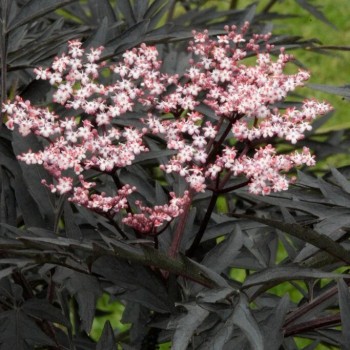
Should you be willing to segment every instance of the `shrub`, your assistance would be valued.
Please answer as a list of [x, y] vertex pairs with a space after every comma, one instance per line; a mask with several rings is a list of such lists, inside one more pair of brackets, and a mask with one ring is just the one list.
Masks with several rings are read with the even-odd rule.
[[[297, 167], [314, 166], [315, 160], [308, 147], [318, 143], [310, 125], [317, 116], [330, 114], [331, 107], [326, 103], [310, 99], [297, 102], [291, 100], [292, 93], [309, 79], [309, 73], [301, 68], [287, 75], [284, 67], [294, 59], [283, 47], [290, 39], [280, 40], [269, 34], [254, 34], [268, 16], [274, 2], [264, 9], [260, 22], [254, 22], [254, 8], [213, 13], [203, 10], [200, 18], [192, 10], [198, 2], [183, 2], [189, 13], [177, 19], [171, 5], [167, 17], [175, 23], [197, 18], [196, 30], [186, 50], [182, 43], [169, 43], [189, 36], [180, 25], [173, 33], [167, 30], [169, 24], [159, 24], [167, 9], [165, 2], [107, 2], [70, 5], [63, 20], [41, 16], [74, 1], [47, 1], [44, 5], [35, 0], [23, 4], [15, 18], [16, 7], [3, 2], [1, 10], [5, 27], [2, 38], [12, 44], [16, 34], [24, 41], [2, 50], [2, 91], [6, 92], [16, 79], [25, 86], [17, 97], [7, 100], [2, 94], [4, 126], [1, 130], [1, 263], [0, 316], [5, 322], [0, 331], [2, 348], [105, 349], [153, 349], [170, 341], [173, 349], [294, 349], [296, 335], [310, 339], [315, 347], [320, 343], [348, 346], [348, 276], [343, 266], [350, 262], [347, 246], [349, 183], [344, 171], [334, 169], [322, 180], [300, 171], [297, 179], [291, 172]], [[125, 307], [121, 321], [132, 325], [118, 334], [107, 321], [97, 342], [89, 336], [94, 319], [98, 318], [97, 302], [104, 294], [116, 299]], [[287, 282], [300, 294], [292, 298], [270, 291]], [[29, 34], [44, 43], [23, 59], [23, 50], [28, 47]], [[221, 28], [219, 19], [233, 15], [234, 23]], [[94, 25], [85, 28], [74, 23], [77, 18]], [[61, 52], [47, 68], [51, 55], [59, 46]], [[6, 61], [15, 62], [5, 76]], [[42, 28], [50, 28], [52, 37], [42, 33]], [[67, 51], [62, 48], [63, 40], [69, 39]], [[119, 15], [123, 21], [121, 30], [116, 21]], [[34, 75], [25, 69], [35, 65]], [[83, 11], [88, 6], [91, 18]], [[204, 23], [210, 30], [201, 29]]]

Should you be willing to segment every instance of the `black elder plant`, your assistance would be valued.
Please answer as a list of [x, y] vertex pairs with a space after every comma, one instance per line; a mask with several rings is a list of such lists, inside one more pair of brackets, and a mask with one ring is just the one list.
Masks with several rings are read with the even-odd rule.
[[[44, 1], [1, 1], [1, 71], [2, 113], [0, 135], [0, 264], [0, 349], [155, 349], [159, 347], [175, 349], [298, 349], [296, 338], [306, 338], [311, 349], [321, 345], [346, 348], [350, 345], [348, 270], [350, 259], [348, 242], [350, 184], [348, 168], [333, 169], [320, 179], [305, 172], [316, 161], [312, 151], [322, 160], [331, 153], [348, 152], [348, 132], [329, 133], [321, 139], [311, 131], [331, 114], [331, 105], [314, 99], [291, 103], [290, 96], [301, 91], [310, 76], [306, 70], [295, 68], [293, 73], [285, 74], [285, 67], [295, 60], [285, 49], [313, 45], [313, 41], [303, 41], [294, 37], [276, 37], [268, 33], [269, 20], [280, 16], [273, 12], [274, 0], [255, 16], [255, 6], [237, 10], [233, 1], [228, 12], [203, 8], [204, 1]], [[112, 326], [113, 316], [106, 322], [99, 340], [91, 336], [93, 321], [99, 320], [102, 312], [96, 305], [106, 295], [123, 305], [122, 322], [129, 325], [123, 332]], [[325, 17], [307, 1], [297, 2], [326, 22]], [[346, 88], [314, 86], [332, 93], [347, 94]], [[293, 288], [295, 296], [274, 292], [276, 286]], [[176, 6], [185, 8], [186, 13], [178, 16]]]

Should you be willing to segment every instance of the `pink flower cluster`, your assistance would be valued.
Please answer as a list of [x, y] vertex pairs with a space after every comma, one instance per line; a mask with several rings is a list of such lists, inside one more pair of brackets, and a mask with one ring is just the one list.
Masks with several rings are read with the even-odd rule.
[[186, 190], [183, 197], [176, 197], [175, 193], [171, 191], [170, 195], [172, 198], [169, 203], [162, 206], [155, 206], [151, 208], [143, 206], [140, 201], [136, 201], [135, 203], [138, 207], [140, 209], [141, 213], [132, 214], [128, 212], [128, 216], [121, 221], [126, 224], [132, 227], [140, 233], [150, 235], [155, 235], [159, 234], [158, 228], [164, 224], [165, 222], [169, 222], [183, 213], [184, 206], [188, 204], [190, 200], [189, 192]]
[[[307, 148], [291, 154], [278, 155], [274, 147], [267, 143], [270, 138], [278, 137], [294, 143], [301, 139], [315, 117], [330, 110], [330, 105], [312, 100], [305, 101], [300, 109], [292, 108], [280, 111], [275, 104], [285, 99], [289, 92], [304, 84], [309, 77], [308, 73], [301, 70], [294, 74], [283, 74], [284, 66], [293, 58], [282, 50], [275, 61], [270, 54], [269, 35], [255, 35], [247, 42], [245, 38], [248, 24], [239, 30], [235, 26], [225, 28], [226, 33], [211, 40], [208, 32], [194, 33], [194, 39], [189, 46], [191, 57], [189, 66], [184, 77], [162, 73], [157, 48], [145, 44], [123, 54], [123, 60], [117, 64], [109, 66], [100, 62], [103, 47], [84, 50], [80, 41], [71, 41], [68, 45], [68, 52], [56, 57], [50, 69], [38, 68], [34, 70], [38, 79], [48, 80], [56, 90], [53, 96], [54, 102], [74, 111], [74, 117], [60, 117], [51, 109], [34, 106], [18, 97], [2, 106], [7, 116], [6, 126], [12, 130], [16, 127], [23, 136], [33, 133], [43, 138], [44, 149], [35, 153], [29, 150], [18, 158], [28, 164], [40, 164], [55, 178], [54, 183], [45, 185], [58, 194], [69, 194], [70, 201], [99, 212], [113, 214], [129, 207], [127, 197], [138, 189], [126, 184], [117, 189], [114, 197], [95, 193], [96, 184], [84, 178], [84, 172], [90, 169], [113, 176], [121, 168], [132, 165], [137, 155], [149, 151], [144, 135], [151, 132], [163, 138], [167, 148], [177, 152], [160, 168], [167, 173], [175, 173], [185, 178], [191, 192], [202, 192], [215, 183], [222, 189], [229, 176], [245, 175], [249, 182], [249, 190], [253, 193], [266, 195], [273, 191], [286, 190], [290, 181], [284, 174], [297, 165], [314, 165], [314, 160]], [[190, 198], [187, 192], [177, 198], [173, 193], [168, 205], [148, 208], [137, 202], [141, 213], [129, 213], [122, 221], [140, 232], [156, 234], [156, 228], [180, 215]], [[136, 110], [144, 109], [139, 118], [140, 128], [125, 126], [127, 122], [123, 115]], [[103, 70], [112, 79], [112, 84], [104, 85], [99, 82]], [[255, 64], [244, 64], [243, 60], [249, 53], [256, 56]], [[201, 103], [205, 105], [213, 112], [208, 116], [198, 112]], [[261, 141], [266, 145], [258, 149], [251, 146], [253, 141], [257, 144]]]
[[[275, 107], [276, 103], [285, 99], [288, 93], [303, 85], [309, 77], [309, 72], [300, 70], [295, 74], [285, 75], [283, 71], [287, 63], [294, 58], [282, 50], [275, 62], [268, 52], [272, 47], [268, 42], [269, 35], [256, 35], [246, 43], [244, 36], [247, 25], [238, 32], [236, 27], [226, 28], [227, 34], [211, 39], [206, 31], [202, 33], [194, 33], [194, 42], [190, 43], [189, 50], [193, 55], [191, 66], [187, 71], [185, 84], [179, 84], [174, 92], [165, 96], [156, 107], [163, 112], [175, 112], [180, 109], [188, 111], [184, 117], [161, 121], [158, 116], [150, 115], [148, 119], [148, 127], [155, 134], [163, 133], [169, 149], [174, 149], [179, 152], [160, 168], [169, 173], [175, 172], [184, 177], [191, 188], [198, 192], [206, 189], [209, 177], [214, 183], [220, 175], [228, 171], [235, 176], [244, 174], [249, 180], [249, 189], [251, 193], [267, 195], [272, 191], [276, 192], [288, 189], [289, 179], [283, 174], [293, 168], [305, 164], [312, 167], [315, 163], [308, 149], [304, 148], [301, 153], [295, 152], [290, 155], [276, 155], [276, 150], [269, 144], [255, 151], [254, 156], [248, 156], [247, 147], [240, 152], [233, 146], [225, 146], [220, 150], [223, 140], [217, 145], [216, 135], [226, 127], [228, 137], [248, 145], [253, 141], [264, 141], [274, 137], [282, 138], [294, 144], [304, 137], [304, 132], [312, 128], [310, 124], [317, 116], [328, 112], [332, 109], [328, 104], [314, 100], [305, 100], [300, 109], [288, 108], [283, 112]], [[194, 109], [202, 102], [214, 110], [217, 120], [212, 121], [208, 120]], [[250, 51], [256, 54], [256, 65], [246, 65], [241, 62]], [[266, 52], [261, 52], [262, 45]]]

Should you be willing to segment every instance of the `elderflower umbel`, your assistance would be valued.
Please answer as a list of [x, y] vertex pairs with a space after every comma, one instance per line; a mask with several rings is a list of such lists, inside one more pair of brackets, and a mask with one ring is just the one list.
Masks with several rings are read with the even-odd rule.
[[[203, 192], [210, 185], [219, 183], [226, 176], [246, 176], [250, 192], [263, 195], [288, 189], [289, 180], [285, 173], [298, 165], [314, 165], [314, 160], [306, 146], [301, 152], [279, 155], [268, 140], [277, 137], [294, 144], [304, 137], [304, 132], [311, 129], [310, 124], [316, 116], [326, 113], [332, 108], [327, 104], [313, 100], [304, 101], [300, 108], [277, 109], [276, 103], [283, 101], [290, 92], [303, 85], [309, 77], [309, 73], [300, 69], [296, 74], [285, 74], [283, 70], [292, 57], [281, 50], [276, 60], [268, 53], [273, 46], [268, 43], [269, 35], [255, 35], [249, 40], [245, 39], [248, 23], [241, 28], [225, 27], [226, 34], [211, 39], [206, 31], [200, 33], [194, 32], [188, 49], [192, 57], [185, 75], [180, 81], [178, 75], [161, 74], [161, 65], [156, 47], [144, 45], [125, 52], [121, 61], [109, 67], [104, 63], [99, 63], [103, 47], [85, 50], [81, 42], [75, 40], [68, 42], [68, 52], [56, 57], [50, 69], [39, 67], [34, 70], [37, 79], [47, 80], [56, 90], [53, 96], [54, 102], [68, 109], [77, 110], [74, 117], [61, 117], [50, 109], [33, 106], [19, 97], [3, 105], [3, 110], [7, 115], [7, 127], [12, 130], [16, 127], [23, 137], [32, 132], [46, 140], [44, 149], [35, 153], [30, 150], [17, 158], [28, 164], [40, 164], [51, 174], [54, 180], [51, 184], [44, 183], [53, 193], [68, 194], [71, 201], [95, 211], [112, 215], [124, 209], [130, 210], [122, 222], [143, 234], [156, 234], [159, 227], [179, 216], [190, 201], [190, 193]], [[189, 191], [178, 197], [172, 192], [169, 204], [148, 208], [140, 202], [134, 203], [140, 212], [132, 213], [128, 202], [130, 194], [138, 190], [127, 183], [118, 187], [114, 196], [93, 192], [96, 184], [84, 178], [85, 171], [90, 169], [111, 175], [115, 174], [121, 168], [132, 165], [137, 155], [149, 151], [144, 135], [152, 133], [163, 139], [167, 148], [177, 152], [159, 167], [166, 173], [176, 173], [185, 179]], [[140, 127], [127, 126], [127, 121], [122, 117], [125, 113], [134, 111], [136, 104], [143, 106], [144, 111], [140, 113]], [[102, 69], [109, 69], [113, 82], [109, 85], [99, 84], [99, 77]], [[256, 56], [256, 64], [243, 64], [248, 53]], [[212, 112], [207, 115], [201, 114], [196, 108], [202, 103]], [[227, 139], [235, 140], [235, 146], [228, 146]], [[259, 142], [265, 145], [255, 149]]]

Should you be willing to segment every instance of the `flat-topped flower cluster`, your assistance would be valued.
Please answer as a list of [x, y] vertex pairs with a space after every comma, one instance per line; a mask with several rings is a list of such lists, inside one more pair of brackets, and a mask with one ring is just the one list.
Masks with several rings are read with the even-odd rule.
[[[277, 103], [283, 101], [290, 92], [303, 85], [309, 77], [309, 73], [300, 69], [296, 74], [284, 74], [284, 67], [293, 58], [282, 50], [274, 60], [269, 52], [273, 46], [268, 43], [269, 35], [255, 35], [249, 40], [245, 39], [248, 28], [248, 23], [241, 28], [225, 27], [225, 34], [211, 38], [208, 32], [193, 33], [194, 39], [189, 45], [190, 58], [189, 67], [183, 77], [162, 72], [162, 63], [158, 58], [157, 47], [144, 45], [124, 53], [123, 58], [118, 64], [109, 65], [101, 59], [103, 47], [85, 50], [80, 41], [69, 41], [68, 52], [56, 57], [51, 68], [35, 68], [37, 79], [47, 80], [55, 89], [53, 101], [69, 110], [76, 110], [73, 117], [62, 117], [54, 112], [55, 108], [43, 108], [34, 106], [18, 97], [2, 107], [7, 116], [6, 126], [12, 130], [16, 127], [22, 136], [33, 133], [45, 139], [44, 148], [38, 152], [29, 151], [19, 156], [26, 164], [41, 164], [53, 177], [53, 184], [43, 183], [54, 192], [68, 195], [71, 201], [96, 211], [112, 215], [128, 208], [128, 214], [122, 222], [145, 234], [155, 234], [160, 226], [180, 215], [192, 196], [209, 188], [223, 190], [229, 178], [233, 176], [245, 176], [250, 192], [263, 195], [287, 189], [290, 179], [284, 174], [298, 165], [313, 166], [315, 162], [308, 148], [288, 154], [277, 154], [275, 148], [268, 142], [273, 138], [278, 137], [294, 144], [304, 137], [304, 132], [311, 129], [310, 124], [316, 116], [326, 113], [332, 108], [327, 104], [313, 100], [304, 101], [300, 108], [277, 109]], [[148, 208], [138, 201], [139, 212], [131, 212], [128, 202], [129, 195], [138, 189], [128, 184], [120, 184], [113, 197], [94, 191], [96, 184], [84, 177], [85, 171], [90, 169], [113, 176], [119, 169], [132, 165], [136, 156], [149, 150], [145, 134], [155, 134], [163, 138], [165, 147], [176, 152], [160, 168], [167, 173], [175, 173], [184, 178], [188, 185], [188, 192], [176, 195], [172, 192], [169, 204]], [[141, 128], [127, 126], [126, 113], [138, 110]], [[106, 85], [100, 84], [102, 70], [109, 70], [113, 83]], [[247, 55], [256, 57], [255, 64], [243, 64]], [[199, 112], [203, 103], [212, 112], [205, 115]], [[114, 123], [124, 118], [123, 123]]]

